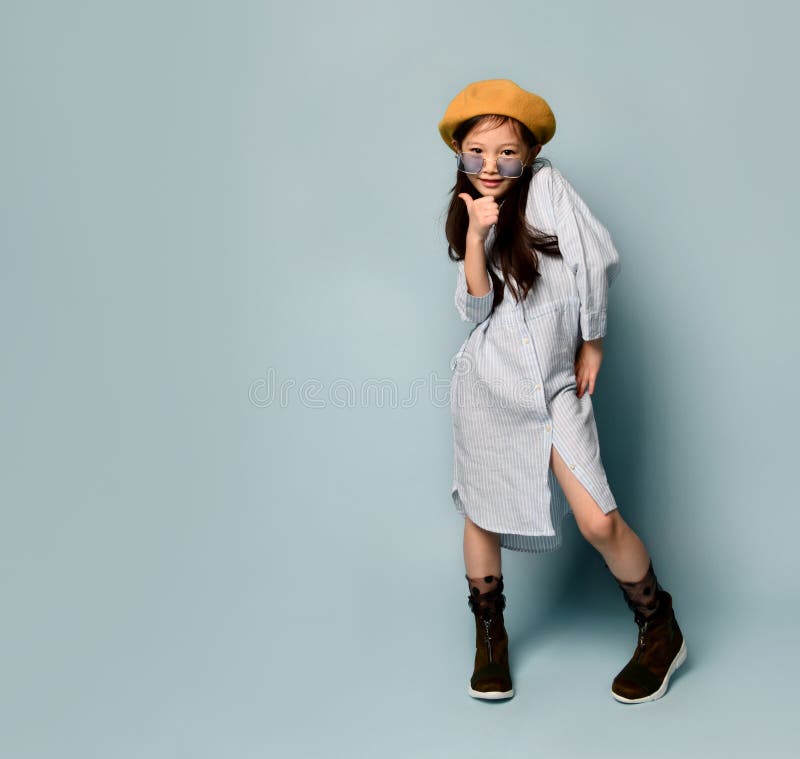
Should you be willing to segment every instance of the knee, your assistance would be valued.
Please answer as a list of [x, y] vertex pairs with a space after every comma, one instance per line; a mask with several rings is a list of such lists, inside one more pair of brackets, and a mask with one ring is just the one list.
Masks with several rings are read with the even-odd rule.
[[596, 547], [606, 546], [613, 543], [618, 537], [622, 528], [622, 522], [616, 509], [613, 510], [607, 514], [598, 509], [591, 517], [583, 521], [580, 528], [583, 535], [589, 543]]

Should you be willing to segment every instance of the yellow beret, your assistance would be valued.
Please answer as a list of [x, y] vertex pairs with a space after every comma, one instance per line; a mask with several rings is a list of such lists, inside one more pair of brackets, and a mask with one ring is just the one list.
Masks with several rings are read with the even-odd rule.
[[520, 87], [509, 79], [490, 79], [471, 83], [455, 96], [447, 108], [438, 128], [445, 143], [452, 149], [451, 141], [455, 130], [460, 123], [475, 116], [485, 114], [496, 114], [510, 116], [524, 124], [535, 136], [541, 145], [553, 138], [556, 127], [555, 117], [548, 104], [543, 98]]

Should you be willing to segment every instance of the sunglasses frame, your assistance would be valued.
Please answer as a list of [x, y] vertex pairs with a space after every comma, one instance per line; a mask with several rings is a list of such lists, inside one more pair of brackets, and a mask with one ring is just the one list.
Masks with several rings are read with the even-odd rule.
[[[486, 156], [480, 156], [467, 152], [466, 155], [471, 155], [482, 158], [481, 168], [474, 172], [469, 172], [461, 168], [463, 161], [462, 157], [466, 153], [462, 152], [455, 152], [455, 156], [457, 164], [457, 170], [468, 175], [476, 175], [483, 171], [486, 164]], [[532, 164], [527, 164], [521, 159], [515, 159], [520, 161], [521, 165], [521, 169], [520, 174], [513, 176], [508, 176], [501, 173], [497, 160], [505, 156], [498, 156], [495, 160], [495, 164], [499, 175], [504, 178], [520, 178], [524, 172], [525, 167]], [[512, 158], [514, 156], [508, 156], [508, 158]]]

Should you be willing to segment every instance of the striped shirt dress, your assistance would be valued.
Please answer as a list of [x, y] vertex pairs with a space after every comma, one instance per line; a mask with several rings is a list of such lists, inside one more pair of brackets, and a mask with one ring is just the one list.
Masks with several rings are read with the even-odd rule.
[[[523, 302], [517, 304], [509, 289], [491, 316], [495, 287], [482, 297], [468, 293], [463, 261], [458, 261], [455, 306], [462, 320], [474, 325], [450, 363], [450, 401], [454, 453], [452, 497], [457, 512], [487, 530], [498, 533], [501, 546], [512, 550], [538, 552], [554, 551], [562, 545], [562, 519], [572, 511], [549, 465], [552, 445], [605, 514], [617, 507], [602, 463], [590, 392], [578, 398], [574, 362], [581, 341], [605, 336], [606, 330], [607, 290], [620, 269], [620, 259], [609, 234], [558, 169], [545, 164], [531, 178], [526, 211], [527, 220], [541, 232], [557, 235], [561, 255], [538, 254], [540, 275]], [[484, 248], [489, 249], [495, 231], [492, 227]], [[504, 275], [486, 259], [502, 282]]]

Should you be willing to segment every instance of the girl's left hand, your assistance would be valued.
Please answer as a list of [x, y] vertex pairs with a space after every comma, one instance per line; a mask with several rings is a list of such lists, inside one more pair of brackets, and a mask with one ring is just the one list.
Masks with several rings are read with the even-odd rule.
[[603, 359], [602, 338], [597, 339], [583, 342], [580, 347], [575, 362], [575, 371], [578, 397], [582, 397], [588, 386], [590, 395], [594, 394], [595, 382]]

